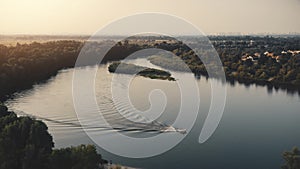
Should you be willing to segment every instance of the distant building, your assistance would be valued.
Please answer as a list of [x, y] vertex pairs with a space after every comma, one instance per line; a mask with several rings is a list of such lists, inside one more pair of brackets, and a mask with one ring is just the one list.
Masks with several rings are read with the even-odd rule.
[[291, 53], [293, 55], [299, 54], [300, 52], [300, 50], [296, 50], [292, 51], [293, 50], [288, 50], [287, 53]]
[[260, 54], [258, 53], [256, 53], [252, 56], [248, 54], [243, 55], [241, 58], [242, 61], [251, 60], [253, 62], [259, 61], [258, 60], [260, 56]]

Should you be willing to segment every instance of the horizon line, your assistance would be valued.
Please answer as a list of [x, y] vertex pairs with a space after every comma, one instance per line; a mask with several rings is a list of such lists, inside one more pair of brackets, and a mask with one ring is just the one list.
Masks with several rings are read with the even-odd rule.
[[[300, 35], [300, 32], [296, 32], [280, 33], [265, 32], [257, 33], [251, 33], [233, 32], [222, 32], [218, 33], [206, 33], [203, 35], [210, 36], [259, 36], [278, 35], [285, 36], [289, 35], [290, 36], [296, 35]], [[55, 34], [46, 34], [48, 33], [42, 34], [34, 34], [18, 33], [6, 34], [0, 33], [0, 36], [54, 36], [66, 36], [73, 37], [71, 36], [85, 37], [96, 36], [92, 34], [79, 34], [81, 33], [75, 34], [59, 34], [61, 33]], [[119, 37], [130, 36], [128, 35], [109, 34], [107, 35], [100, 35], [103, 37]], [[179, 34], [175, 36], [197, 36], [199, 35], [187, 34]]]

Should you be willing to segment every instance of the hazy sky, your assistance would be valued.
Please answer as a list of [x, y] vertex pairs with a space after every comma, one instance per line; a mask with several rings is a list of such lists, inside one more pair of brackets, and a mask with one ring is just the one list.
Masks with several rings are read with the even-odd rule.
[[0, 34], [91, 34], [95, 32], [105, 25], [119, 18], [130, 15], [143, 12], [161, 12], [178, 16], [187, 20], [197, 26], [204, 32], [208, 34], [215, 33], [241, 32], [242, 33], [262, 33], [266, 32], [273, 33], [279, 33], [300, 32], [300, 0], [188, 0], [104, 0], [9, 0], [0, 0]]

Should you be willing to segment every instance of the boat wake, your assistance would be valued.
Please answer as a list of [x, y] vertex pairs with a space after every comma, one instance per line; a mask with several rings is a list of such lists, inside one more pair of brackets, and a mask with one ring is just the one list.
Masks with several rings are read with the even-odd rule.
[[[186, 134], [186, 130], [184, 129], [180, 129], [156, 120], [152, 120], [144, 116], [139, 112], [138, 112], [129, 105], [125, 103], [120, 99], [116, 99], [115, 103], [109, 98], [104, 96], [103, 95], [100, 103], [98, 103], [98, 104], [103, 116], [104, 116], [105, 120], [114, 128], [125, 128], [130, 130], [133, 128], [134, 130], [146, 132], [154, 132], [165, 133], [176, 132], [182, 134]], [[129, 117], [135, 121], [133, 121], [128, 119], [128, 117]], [[122, 115], [121, 115], [119, 111], [122, 111]], [[121, 127], [113, 127], [115, 126], [123, 126]], [[116, 106], [118, 106], [118, 111], [116, 107]]]
[[[133, 122], [122, 117], [116, 118], [116, 114], [111, 111], [110, 112], [110, 116], [105, 118], [109, 120], [109, 122], [111, 126], [98, 126], [82, 125], [77, 121], [64, 120], [60, 119], [60, 120], [43, 117], [35, 115], [28, 114], [22, 111], [18, 110], [12, 110], [19, 116], [28, 116], [32, 118], [48, 122], [55, 125], [56, 126], [62, 126], [68, 128], [84, 128], [90, 130], [98, 130], [105, 131], [113, 130], [121, 132], [136, 132], [157, 133], [167, 133], [176, 132], [182, 134], [186, 134], [186, 130], [173, 127], [174, 126], [167, 125], [157, 121], [153, 121], [149, 123], [137, 122]], [[142, 119], [142, 121], [145, 121], [141, 115], [141, 117], [135, 116], [138, 118]]]

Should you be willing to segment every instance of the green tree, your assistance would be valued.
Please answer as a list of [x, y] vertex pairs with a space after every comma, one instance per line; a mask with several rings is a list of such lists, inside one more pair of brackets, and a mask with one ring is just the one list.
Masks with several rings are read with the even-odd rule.
[[81, 146], [66, 148], [55, 150], [52, 152], [50, 160], [52, 169], [94, 169], [99, 168], [99, 164], [102, 164], [106, 161], [102, 160], [101, 155], [97, 154], [96, 149], [94, 146], [90, 145], [79, 145]]
[[31, 169], [48, 168], [48, 164], [47, 162], [52, 150], [53, 144], [51, 135], [47, 132], [47, 126], [43, 122], [32, 119], [28, 117], [18, 117], [12, 112], [8, 112], [6, 106], [0, 105], [1, 114], [5, 114], [5, 116], [0, 117], [0, 124], [1, 128], [0, 133], [0, 169], [20, 169], [18, 168], [26, 169]]
[[54, 144], [52, 141], [52, 137], [48, 132], [48, 128], [43, 122], [27, 117], [19, 117], [13, 112], [9, 112], [6, 106], [5, 106], [0, 103], [0, 169], [92, 169], [101, 168], [100, 164], [108, 163], [97, 153], [95, 146], [89, 145], [81, 145], [77, 147], [73, 147], [61, 149], [52, 150]]

